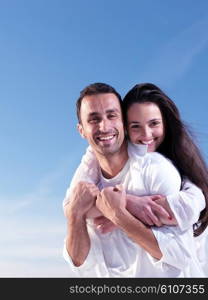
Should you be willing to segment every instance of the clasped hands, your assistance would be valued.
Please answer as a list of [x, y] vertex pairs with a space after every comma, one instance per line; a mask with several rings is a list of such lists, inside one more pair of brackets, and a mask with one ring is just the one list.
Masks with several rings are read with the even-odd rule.
[[127, 194], [122, 185], [118, 185], [114, 187], [106, 187], [100, 191], [95, 184], [84, 182], [79, 182], [73, 191], [72, 200], [70, 196], [70, 209], [76, 209], [81, 217], [90, 218], [94, 218], [94, 224], [101, 233], [106, 233], [112, 231], [116, 226], [114, 223], [115, 218], [118, 217], [119, 213], [124, 213], [127, 211], [146, 225], [152, 226], [173, 225], [177, 225], [177, 222], [173, 214], [165, 197], [160, 195], [142, 196], [143, 197]]

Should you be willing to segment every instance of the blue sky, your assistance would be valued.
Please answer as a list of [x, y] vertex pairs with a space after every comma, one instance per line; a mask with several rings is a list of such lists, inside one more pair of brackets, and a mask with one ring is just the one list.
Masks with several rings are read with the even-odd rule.
[[182, 118], [191, 125], [197, 135], [199, 144], [207, 161], [208, 145], [208, 120], [207, 116], [208, 106], [207, 96], [208, 60], [208, 2], [204, 0], [78, 0], [0, 0], [0, 134], [1, 138], [0, 157], [0, 277], [70, 277], [70, 271], [62, 256], [62, 249], [66, 228], [62, 208], [62, 202], [67, 187], [86, 147], [87, 143], [80, 137], [76, 129], [75, 103], [80, 91], [87, 85], [94, 82], [105, 82], [115, 87], [122, 96], [136, 83], [149, 82], [157, 84], [174, 100], [181, 112]]

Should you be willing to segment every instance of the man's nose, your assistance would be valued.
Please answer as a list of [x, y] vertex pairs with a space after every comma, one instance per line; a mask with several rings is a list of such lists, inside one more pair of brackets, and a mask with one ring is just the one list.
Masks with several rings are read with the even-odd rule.
[[107, 119], [102, 119], [99, 124], [99, 127], [100, 131], [105, 132], [107, 132], [110, 128], [110, 121]]

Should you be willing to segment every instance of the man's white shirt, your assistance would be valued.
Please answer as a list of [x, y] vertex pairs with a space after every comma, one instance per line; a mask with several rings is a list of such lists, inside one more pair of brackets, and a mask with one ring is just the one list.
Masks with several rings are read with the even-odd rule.
[[[97, 183], [100, 189], [122, 183], [127, 193], [142, 196], [154, 194], [161, 194], [167, 197], [169, 204], [175, 215], [178, 222], [179, 226], [172, 226], [152, 227], [152, 231], [156, 238], [162, 254], [162, 258], [158, 260], [154, 258], [146, 251], [131, 239], [120, 229], [115, 229], [111, 233], [101, 234], [95, 227], [91, 219], [87, 220], [88, 233], [90, 237], [91, 245], [88, 255], [84, 263], [78, 267], [74, 266], [73, 262], [67, 252], [65, 244], [63, 252], [64, 258], [68, 262], [72, 272], [72, 277], [204, 277], [197, 255], [197, 247], [193, 235], [193, 230], [192, 226], [198, 219], [200, 211], [204, 208], [204, 199], [200, 190], [194, 186], [194, 192], [187, 196], [186, 191], [181, 196], [181, 181], [179, 173], [170, 161], [158, 153], [146, 153], [147, 146], [136, 145], [129, 143], [128, 148], [129, 158], [125, 166], [118, 175], [111, 179], [107, 179], [103, 177], [96, 164], [96, 160], [89, 156], [85, 157], [77, 171], [67, 192], [63, 205], [67, 203], [71, 189], [79, 180]], [[197, 195], [198, 199], [193, 199], [195, 207], [190, 204], [189, 198], [193, 198]]]

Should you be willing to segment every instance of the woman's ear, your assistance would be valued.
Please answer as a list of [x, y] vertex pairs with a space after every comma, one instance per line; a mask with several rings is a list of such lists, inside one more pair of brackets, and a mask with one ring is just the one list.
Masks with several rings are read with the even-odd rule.
[[78, 123], [77, 126], [77, 128], [82, 138], [86, 138], [84, 132], [84, 130], [82, 124]]

